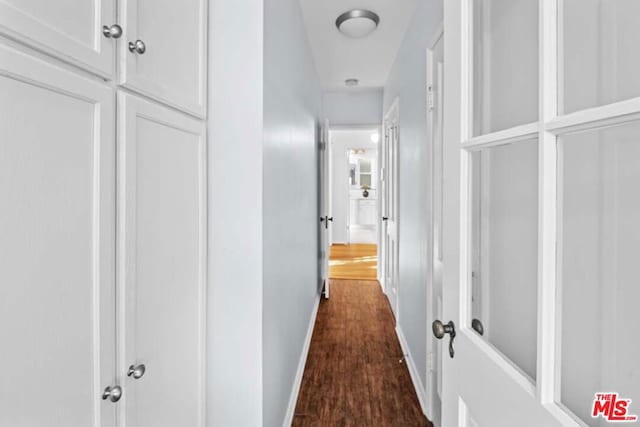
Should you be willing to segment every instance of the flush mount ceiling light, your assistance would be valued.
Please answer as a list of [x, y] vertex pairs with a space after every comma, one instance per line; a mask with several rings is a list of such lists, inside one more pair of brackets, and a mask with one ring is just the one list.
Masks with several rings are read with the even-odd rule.
[[354, 9], [342, 14], [337, 18], [335, 23], [338, 30], [345, 35], [351, 38], [362, 38], [373, 32], [377, 27], [380, 21], [379, 15], [371, 11], [362, 9]]
[[358, 85], [359, 84], [359, 80], [354, 78], [350, 78], [345, 80], [345, 85], [349, 87], [353, 87]]

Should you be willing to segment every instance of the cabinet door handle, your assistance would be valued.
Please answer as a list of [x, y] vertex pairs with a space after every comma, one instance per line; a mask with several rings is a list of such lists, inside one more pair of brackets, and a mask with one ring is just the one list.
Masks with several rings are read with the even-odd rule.
[[128, 43], [128, 47], [129, 51], [133, 53], [144, 54], [146, 51], [146, 47], [145, 43], [141, 40], [137, 40], [134, 42], [130, 42]]
[[102, 400], [106, 400], [108, 399], [112, 402], [114, 403], [119, 401], [122, 396], [122, 389], [120, 386], [116, 385], [117, 386], [109, 386], [104, 389], [102, 396]]
[[127, 376], [132, 377], [135, 379], [139, 379], [143, 377], [146, 371], [146, 368], [144, 364], [143, 364], [136, 365], [130, 365], [129, 370], [128, 368]]
[[107, 38], [110, 38], [117, 39], [121, 37], [123, 33], [121, 26], [118, 25], [118, 24], [114, 24], [110, 26], [105, 25], [102, 27], [102, 31], [103, 35]]

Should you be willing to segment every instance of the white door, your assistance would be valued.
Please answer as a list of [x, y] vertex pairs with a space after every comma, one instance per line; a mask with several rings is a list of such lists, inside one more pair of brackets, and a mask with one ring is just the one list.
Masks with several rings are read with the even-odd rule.
[[329, 143], [329, 123], [327, 119], [321, 129], [319, 149], [319, 175], [320, 195], [319, 206], [320, 224], [319, 233], [320, 255], [320, 266], [321, 288], [326, 299], [329, 298], [330, 284], [329, 275], [330, 230], [333, 219], [330, 210], [330, 193], [329, 160], [330, 156]]
[[608, 1], [455, 0], [445, 2], [445, 48], [446, 63], [445, 97], [443, 292], [443, 324], [434, 324], [434, 331], [443, 336], [443, 426], [604, 426], [613, 421], [634, 421], [640, 412], [640, 343], [634, 338], [640, 332], [639, 291], [637, 284], [637, 249], [640, 244], [638, 185], [640, 181], [640, 87], [636, 72], [640, 64], [633, 41], [640, 37], [639, 4], [635, 1]]
[[73, 426], [114, 427], [115, 404], [109, 400], [103, 401], [100, 396], [106, 387], [115, 385], [115, 260], [115, 104], [112, 90], [96, 81], [83, 78], [4, 46], [0, 48], [0, 217], [0, 367], [0, 425], [20, 427], [37, 426], [66, 427]]
[[64, 2], [47, 0], [0, 0], [0, 34], [12, 38], [107, 78], [112, 78], [114, 73], [115, 47], [116, 40], [103, 36], [103, 26], [110, 27], [116, 23], [115, 0], [65, 0]]
[[118, 372], [125, 391], [119, 410], [120, 426], [141, 427], [205, 426], [205, 368], [206, 196], [206, 158], [205, 127], [202, 122], [151, 102], [123, 93], [118, 93], [119, 138], [118, 142], [119, 160], [118, 235], [119, 343]]
[[397, 321], [399, 300], [398, 295], [399, 254], [398, 233], [398, 171], [399, 117], [399, 100], [396, 99], [385, 116], [384, 121], [384, 136], [382, 160], [383, 164], [383, 199], [382, 203], [383, 209], [382, 223], [383, 237], [383, 264], [382, 269], [383, 273], [383, 288], [389, 300], [393, 313]]
[[[430, 162], [429, 181], [426, 186], [428, 192], [430, 219], [430, 240], [429, 256], [430, 280], [427, 286], [427, 320], [429, 324], [442, 317], [442, 215], [443, 167], [442, 163], [443, 145], [444, 69], [444, 37], [441, 28], [427, 52], [427, 128], [429, 132]], [[436, 425], [440, 426], [440, 416], [442, 385], [442, 373], [441, 344], [429, 330], [427, 338], [427, 371], [428, 375], [426, 400], [429, 402], [428, 417]]]
[[125, 31], [119, 52], [120, 58], [120, 82], [124, 86], [167, 104], [200, 117], [204, 117], [206, 112], [207, 28], [207, 0], [182, 0], [178, 1], [162, 0], [120, 0], [118, 6], [121, 24]]

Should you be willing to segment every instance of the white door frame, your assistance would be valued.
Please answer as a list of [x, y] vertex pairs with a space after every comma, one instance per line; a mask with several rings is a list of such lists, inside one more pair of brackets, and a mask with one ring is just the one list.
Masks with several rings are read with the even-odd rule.
[[[388, 275], [386, 269], [387, 258], [389, 253], [385, 238], [390, 221], [383, 221], [382, 216], [388, 216], [388, 167], [384, 157], [388, 155], [387, 145], [391, 134], [390, 132], [395, 128], [396, 136], [395, 151], [393, 160], [396, 167], [392, 169], [393, 174], [393, 178], [391, 182], [393, 186], [394, 200], [393, 212], [395, 212], [395, 229], [397, 250], [396, 257], [396, 264], [395, 273], [393, 279], [396, 283], [396, 293], [394, 299], [395, 304], [390, 301], [393, 309], [395, 318], [397, 324], [399, 320], [399, 256], [400, 252], [399, 245], [400, 236], [399, 211], [399, 175], [398, 171], [399, 165], [399, 138], [400, 131], [399, 127], [400, 113], [400, 102], [399, 97], [396, 97], [384, 114], [382, 126], [381, 143], [381, 147], [379, 156], [381, 169], [380, 180], [384, 180], [384, 188], [380, 185], [380, 205], [379, 226], [381, 238], [379, 246], [379, 250], [381, 254], [381, 262], [379, 268], [380, 282], [385, 293], [388, 297], [393, 291], [387, 282]], [[393, 125], [388, 128], [388, 124]]]
[[[427, 356], [426, 365], [427, 378], [426, 383], [427, 416], [432, 422], [440, 412], [439, 401], [434, 398], [438, 391], [437, 381], [438, 375], [438, 368], [435, 364], [435, 354], [438, 348], [430, 326], [437, 317], [437, 307], [436, 295], [433, 284], [437, 280], [435, 271], [436, 257], [442, 262], [442, 217], [437, 220], [434, 210], [436, 206], [434, 195], [438, 184], [442, 193], [442, 175], [438, 181], [435, 174], [436, 155], [434, 133], [435, 125], [434, 108], [443, 109], [441, 93], [434, 94], [432, 90], [437, 78], [434, 61], [434, 49], [444, 36], [444, 24], [440, 23], [433, 35], [426, 51], [426, 91], [425, 95], [427, 99], [427, 153], [429, 169], [429, 177], [425, 187], [427, 191], [427, 213], [428, 233], [427, 262], [426, 301], [427, 327], [426, 352]], [[440, 159], [440, 172], [442, 172], [442, 160]], [[435, 231], [437, 226], [440, 230], [437, 234]], [[444, 129], [440, 129], [441, 134]]]
[[[346, 245], [351, 245], [351, 199], [350, 195], [351, 189], [348, 179], [343, 183], [346, 188], [345, 194], [346, 196], [346, 201], [344, 202], [346, 207], [345, 214], [347, 231], [346, 232]], [[350, 166], [349, 159], [351, 148], [344, 148], [345, 153], [344, 162], [343, 166], [347, 172], [347, 176], [349, 179], [350, 170]], [[357, 174], [357, 168], [356, 171]]]
[[[349, 144], [338, 147], [334, 147], [333, 131], [368, 131], [372, 132], [376, 131], [381, 135], [381, 125], [377, 124], [370, 125], [330, 125], [328, 137], [329, 145], [329, 170], [328, 174], [329, 190], [329, 207], [330, 217], [334, 214], [333, 200], [334, 196], [333, 191], [333, 181], [335, 168], [340, 166], [333, 163], [333, 156], [334, 150], [342, 150], [344, 147], [344, 162], [341, 163], [347, 172], [349, 169], [349, 162], [348, 155], [350, 149], [363, 149], [378, 150], [378, 159], [380, 155], [380, 143], [355, 144], [351, 145]], [[347, 228], [345, 241], [336, 244], [350, 244], [350, 229], [349, 231], [350, 218], [349, 197], [350, 187], [347, 180], [345, 184], [346, 192], [346, 224]], [[332, 226], [337, 226], [334, 224], [330, 224], [330, 237], [329, 242], [330, 246], [334, 244], [333, 231]], [[378, 203], [380, 199], [380, 190], [376, 187], [376, 192], [378, 199]], [[378, 180], [377, 185], [381, 183]], [[378, 213], [380, 209], [378, 204]], [[380, 270], [378, 267], [378, 275]]]
[[331, 147], [330, 140], [329, 121], [327, 120], [320, 126], [319, 137], [318, 155], [319, 175], [319, 199], [318, 212], [320, 220], [319, 225], [320, 283], [319, 285], [320, 291], [327, 300], [330, 294], [329, 271], [329, 260], [331, 241], [331, 226], [327, 223], [327, 218], [332, 216], [331, 209]]

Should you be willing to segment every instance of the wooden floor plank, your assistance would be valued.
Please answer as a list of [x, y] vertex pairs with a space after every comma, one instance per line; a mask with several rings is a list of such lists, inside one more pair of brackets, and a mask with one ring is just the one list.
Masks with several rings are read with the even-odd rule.
[[377, 280], [377, 245], [373, 244], [350, 244], [348, 245], [332, 245], [330, 249], [329, 266], [329, 278], [334, 279]]
[[331, 298], [321, 301], [309, 351], [292, 425], [296, 427], [371, 426], [407, 427], [412, 426], [433, 426], [422, 413], [407, 367], [402, 362], [402, 350], [395, 334], [394, 320], [387, 301], [378, 283], [374, 281], [352, 280], [331, 280]]

